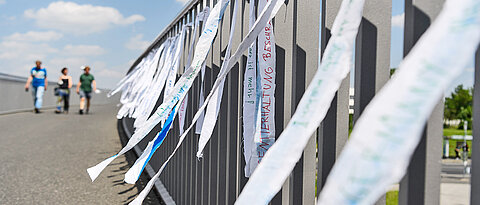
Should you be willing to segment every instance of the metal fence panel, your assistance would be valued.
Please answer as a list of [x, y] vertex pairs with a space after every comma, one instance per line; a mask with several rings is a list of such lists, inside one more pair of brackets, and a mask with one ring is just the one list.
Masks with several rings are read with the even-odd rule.
[[[177, 204], [233, 204], [248, 179], [244, 175], [244, 170], [242, 114], [243, 75], [246, 59], [245, 55], [227, 76], [218, 121], [211, 138], [204, 150], [204, 157], [197, 161], [196, 154], [199, 135], [192, 130], [177, 154], [166, 168], [160, 179]], [[329, 40], [331, 27], [342, 1], [338, 0], [306, 1], [288, 0], [273, 20], [276, 43], [276, 102], [275, 115], [276, 137], [278, 137], [289, 121], [296, 107], [318, 66], [318, 57], [324, 50]], [[272, 199], [271, 204], [315, 204], [315, 196], [319, 193], [332, 166], [348, 138], [349, 124], [349, 99], [350, 77], [346, 77], [342, 83], [322, 124], [307, 146], [301, 159], [279, 193]], [[354, 121], [358, 118], [367, 104], [387, 81], [389, 76], [392, 1], [372, 0], [366, 2], [363, 19], [356, 42], [354, 84], [355, 92]], [[443, 105], [439, 103], [426, 126], [425, 134], [415, 153], [407, 174], [400, 185], [399, 204], [439, 204], [441, 136]], [[234, 35], [232, 48], [233, 52], [248, 31], [249, 0], [240, 0], [238, 16], [233, 16], [233, 5], [228, 6], [206, 61], [205, 86], [205, 96], [209, 93], [219, 71], [227, 45], [232, 17], [237, 19], [237, 27]], [[405, 0], [405, 32], [404, 51], [406, 55], [439, 12], [444, 0]], [[145, 52], [143, 57], [152, 49], [157, 47], [168, 38], [180, 33], [183, 24], [194, 22], [197, 14], [207, 6], [213, 8], [216, 0], [191, 0], [180, 13]], [[156, 172], [176, 146], [179, 137], [178, 118], [164, 143], [152, 158], [150, 164]], [[198, 108], [201, 79], [197, 77], [190, 91], [185, 126], [189, 126]], [[480, 71], [480, 51], [477, 55], [474, 100], [474, 119], [480, 118], [480, 91], [479, 87]], [[479, 172], [476, 165], [480, 162], [480, 153], [473, 148], [472, 193], [476, 193], [480, 188]], [[183, 73], [192, 40], [199, 37], [201, 28], [198, 33], [187, 35], [180, 66], [179, 76]], [[157, 126], [138, 146], [143, 149], [161, 128]], [[474, 135], [478, 136], [480, 129], [477, 122], [474, 126]], [[472, 194], [472, 202], [480, 201], [479, 195]], [[479, 140], [474, 138], [475, 148], [480, 146]], [[156, 107], [162, 102], [163, 97], [159, 97]], [[127, 124], [132, 125], [133, 120], [128, 120]], [[381, 200], [377, 203], [385, 203]]]

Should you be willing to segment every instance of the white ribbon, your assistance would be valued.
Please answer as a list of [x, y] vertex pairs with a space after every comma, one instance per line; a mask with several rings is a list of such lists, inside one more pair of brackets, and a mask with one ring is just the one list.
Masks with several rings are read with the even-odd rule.
[[351, 58], [353, 51], [354, 43], [362, 15], [364, 0], [350, 0], [343, 1], [331, 31], [332, 35], [327, 46], [323, 59], [313, 79], [302, 98], [295, 112], [287, 126], [273, 146], [272, 145], [250, 178], [236, 202], [236, 204], [268, 204], [269, 202], [281, 188], [286, 178], [289, 176], [295, 165], [300, 158], [305, 147], [311, 136], [325, 116], [333, 98], [340, 85], [341, 81], [346, 77], [352, 65]]
[[145, 62], [142, 66], [145, 67], [142, 73], [139, 73], [138, 78], [134, 83], [131, 89], [130, 94], [121, 101], [124, 105], [119, 111], [116, 117], [120, 119], [127, 115], [127, 113], [130, 117], [139, 104], [139, 102], [144, 98], [146, 91], [147, 93], [148, 88], [152, 82], [152, 78], [154, 78], [154, 75], [157, 69], [160, 57], [164, 48], [164, 43], [159, 48], [154, 50], [147, 56], [147, 60]]
[[[249, 165], [245, 173], [251, 175], [262, 159], [265, 154], [275, 141], [275, 119], [274, 115], [275, 111], [275, 100], [274, 96], [275, 92], [275, 77], [276, 73], [275, 60], [276, 53], [275, 52], [275, 40], [273, 32], [273, 26], [270, 20], [265, 27], [263, 32], [261, 32], [258, 38], [258, 70], [260, 74], [261, 84], [256, 86], [261, 88], [260, 92], [257, 95], [259, 99], [257, 106], [258, 106], [258, 117], [255, 118], [257, 122], [256, 130], [255, 132], [253, 146], [250, 147], [252, 153], [248, 161]], [[263, 9], [268, 0], [259, 0], [259, 9]]]
[[[205, 66], [206, 66], [205, 62], [204, 62], [201, 69], [201, 77], [200, 86], [199, 103], [198, 107], [200, 108], [203, 104], [205, 99], [204, 92], [204, 88], [205, 70]], [[195, 130], [195, 134], [201, 134], [202, 127], [204, 119], [204, 112], [202, 112], [198, 120], [197, 121]], [[209, 10], [204, 11], [203, 18], [207, 18], [209, 14]], [[203, 21], [203, 28], [204, 27], [205, 21]]]
[[179, 134], [182, 135], [184, 131], [185, 120], [186, 116], [186, 111], [188, 103], [188, 94], [187, 94], [181, 104], [180, 104], [178, 116], [179, 120]]
[[143, 114], [138, 116], [135, 121], [134, 126], [136, 128], [141, 127], [145, 123], [149, 116], [152, 112], [157, 101], [166, 83], [166, 80], [173, 62], [173, 52], [175, 48], [175, 39], [174, 37], [167, 40], [169, 44], [169, 47], [165, 53], [162, 57], [165, 56], [165, 61], [159, 71], [160, 71], [159, 75], [158, 80], [154, 86], [151, 90], [151, 94], [148, 99], [145, 103], [145, 106]]
[[[205, 69], [205, 62], [202, 66], [201, 71], [201, 81], [199, 99], [199, 103], [198, 107], [201, 108], [204, 103], [205, 98], [204, 95], [204, 87]], [[202, 111], [200, 116], [196, 123], [195, 134], [201, 134], [204, 118], [204, 112]]]
[[[205, 120], [203, 123], [201, 133], [199, 140], [198, 150], [196, 155], [200, 159], [203, 155], [203, 150], [210, 138], [212, 134], [217, 120], [220, 109], [225, 79], [223, 79], [218, 90], [214, 93], [212, 97], [214, 100], [210, 101], [208, 104], [205, 116]], [[228, 63], [230, 58], [231, 50], [231, 43], [235, 32], [236, 18], [237, 10], [238, 6], [237, 4], [237, 0], [235, 0], [234, 4], [234, 8], [232, 16], [232, 20], [230, 30], [230, 34], [229, 39], [225, 53], [224, 60], [221, 66], [221, 70], [224, 70], [224, 68]]]
[[415, 148], [420, 140], [424, 125], [438, 101], [443, 95], [444, 91], [463, 70], [471, 60], [480, 41], [480, 0], [467, 0], [461, 1], [447, 0], [442, 11], [435, 21], [420, 39], [401, 64], [393, 77], [372, 100], [359, 119], [343, 151], [334, 166], [320, 195], [318, 204], [373, 204], [384, 193], [388, 186], [401, 180], [404, 175]]
[[161, 131], [158, 133], [154, 139], [150, 141], [140, 157], [136, 160], [133, 166], [129, 169], [125, 175], [125, 179], [124, 180], [126, 183], [133, 184], [137, 181], [147, 164], [155, 152], [161, 145], [166, 137], [169, 131], [178, 112], [178, 108], [174, 108]]
[[183, 45], [185, 34], [186, 26], [183, 26], [180, 35], [178, 36], [177, 43], [175, 47], [175, 53], [173, 61], [173, 66], [170, 68], [165, 88], [164, 95], [164, 103], [166, 98], [169, 95], [171, 91], [174, 86], [177, 75], [178, 70], [180, 61], [181, 52], [183, 49]]
[[157, 73], [151, 84], [151, 86], [147, 89], [151, 92], [147, 92], [145, 96], [142, 100], [140, 104], [131, 117], [135, 118], [134, 127], [137, 127], [143, 123], [147, 119], [151, 112], [165, 84], [166, 78], [168, 74], [165, 70], [165, 65], [167, 56], [168, 56], [171, 49], [171, 43], [172, 39], [168, 38], [164, 43], [166, 48], [162, 55], [161, 55], [159, 63], [157, 67]]
[[[257, 104], [257, 94], [256, 90], [257, 86], [256, 82], [257, 80], [256, 76], [257, 74], [256, 68], [257, 64], [256, 55], [256, 44], [254, 41], [248, 49], [247, 63], [244, 75], [243, 98], [243, 135], [244, 153], [246, 165], [245, 166], [245, 176], [247, 177], [251, 176], [249, 162], [251, 158], [252, 153], [252, 149], [254, 142], [253, 138], [255, 133], [255, 124], [256, 120], [255, 116]], [[249, 28], [251, 29], [255, 21], [255, 0], [250, 0], [249, 15]]]
[[[214, 85], [211, 92], [207, 97], [205, 101], [207, 103], [210, 99], [222, 80], [235, 64], [247, 49], [254, 41], [263, 28], [263, 25], [266, 25], [269, 20], [273, 18], [285, 1], [281, 0], [271, 0], [263, 11], [259, 16], [253, 27], [246, 36], [230, 59], [230, 60], [223, 73], [221, 70], [220, 74], [221, 74]], [[204, 104], [199, 108], [193, 119], [192, 123], [186, 131], [180, 137], [176, 147], [172, 153], [169, 157], [164, 163], [159, 170], [156, 175], [154, 175], [142, 192], [138, 195], [136, 199], [129, 204], [134, 205], [140, 205], [150, 191], [154, 184], [169, 161], [175, 154], [178, 149], [183, 142], [186, 136], [193, 126], [205, 108], [207, 104]], [[218, 5], [224, 5], [225, 2], [219, 1], [212, 11], [212, 16], [213, 12]]]
[[144, 112], [144, 104], [147, 99], [151, 94], [151, 89], [155, 89], [156, 84], [159, 79], [159, 78], [164, 72], [163, 73], [161, 69], [162, 67], [164, 62], [165, 52], [163, 52], [165, 47], [169, 45], [169, 40], [166, 41], [168, 42], [164, 42], [160, 47], [156, 53], [152, 64], [150, 69], [155, 72], [153, 79], [148, 78], [142, 79], [145, 82], [137, 82], [140, 83], [144, 83], [145, 85], [141, 94], [133, 101], [134, 105], [134, 107], [130, 110], [129, 115], [134, 118], [137, 118], [140, 114]]
[[207, 21], [206, 26], [207, 28], [204, 29], [202, 36], [205, 38], [200, 38], [196, 49], [194, 59], [190, 68], [186, 70], [175, 86], [170, 94], [165, 98], [163, 103], [158, 107], [153, 119], [157, 120], [157, 118], [161, 120], [165, 119], [172, 108], [180, 101], [181, 101], [191, 87], [196, 77], [200, 71], [201, 66], [203, 63], [210, 49], [210, 47], [218, 29], [219, 22], [223, 15], [225, 9], [229, 2], [229, 0], [223, 0], [218, 3], [212, 10]]
[[200, 37], [195, 50], [195, 55], [191, 66], [180, 79], [176, 86], [172, 90], [171, 95], [168, 96], [169, 100], [164, 103], [158, 108], [156, 113], [145, 122], [141, 127], [137, 128], [132, 136], [127, 143], [118, 154], [113, 156], [90, 168], [87, 171], [92, 181], [96, 179], [103, 169], [117, 157], [123, 154], [131, 149], [147, 135], [160, 121], [164, 119], [163, 116], [167, 106], [170, 111], [174, 107], [170, 107], [170, 105], [174, 104], [183, 98], [192, 84], [194, 79], [205, 59], [218, 29], [218, 25], [228, 4], [229, 0], [223, 0], [218, 2], [211, 12], [208, 18], [205, 29]]

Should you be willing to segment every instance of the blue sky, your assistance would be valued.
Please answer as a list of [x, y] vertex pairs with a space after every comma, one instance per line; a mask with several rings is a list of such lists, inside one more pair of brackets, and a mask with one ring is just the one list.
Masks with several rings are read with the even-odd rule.
[[43, 65], [47, 68], [50, 80], [56, 80], [60, 75], [60, 69], [65, 66], [70, 68], [70, 73], [76, 81], [81, 73], [80, 66], [85, 65], [90, 65], [100, 87], [109, 88], [113, 87], [129, 68], [131, 64], [182, 8], [186, 0], [81, 0], [62, 1], [42, 0], [0, 0], [0, 43], [0, 72], [17, 75], [28, 76], [29, 69], [34, 66], [34, 62], [37, 58], [43, 61]]
[[[99, 87], [110, 88], [123, 76], [132, 63], [182, 8], [188, 0], [82, 0], [61, 1], [43, 0], [0, 0], [0, 64], [0, 72], [24, 76], [28, 75], [28, 71], [33, 65], [36, 59], [42, 60], [49, 73], [50, 80], [55, 80], [60, 74], [60, 69], [65, 66], [70, 68], [70, 73], [76, 80], [81, 73], [80, 66], [89, 65], [93, 68], [92, 72], [96, 76]], [[391, 67], [397, 67], [403, 57], [403, 0], [393, 0], [392, 11], [392, 32]], [[469, 87], [473, 85], [473, 62], [463, 75], [454, 82], [451, 87], [462, 83]]]
[[[403, 58], [403, 27], [404, 19], [403, 21], [404, 15], [404, 0], [392, 0], [392, 28], [391, 49], [391, 53], [390, 66], [393, 68], [397, 68]], [[456, 86], [460, 84], [464, 84], [464, 87], [472, 87], [474, 78], [474, 62], [473, 57], [470, 65], [468, 65], [464, 72], [456, 79], [453, 82], [450, 86], [445, 92], [445, 95], [448, 96], [453, 91]]]

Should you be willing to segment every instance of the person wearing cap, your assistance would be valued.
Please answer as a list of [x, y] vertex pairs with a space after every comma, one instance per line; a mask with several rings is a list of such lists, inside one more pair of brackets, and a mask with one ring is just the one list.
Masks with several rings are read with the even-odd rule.
[[47, 89], [48, 82], [47, 77], [47, 73], [46, 69], [41, 67], [42, 62], [38, 60], [34, 63], [37, 65], [30, 70], [30, 74], [25, 85], [25, 91], [29, 92], [28, 91], [31, 84], [32, 90], [32, 94], [34, 102], [34, 112], [36, 113], [40, 113], [40, 110], [42, 106], [43, 100], [44, 91], [48, 90]]
[[[76, 91], [80, 96], [80, 107], [79, 114], [84, 114], [84, 109], [87, 115], [89, 112], [90, 103], [91, 95], [92, 91], [96, 92], [96, 83], [94, 77], [90, 72], [90, 67], [88, 66], [82, 66], [81, 69], [85, 71], [84, 72], [80, 77], [80, 81], [77, 85]], [[85, 110], [85, 98], [87, 102], [86, 110]]]

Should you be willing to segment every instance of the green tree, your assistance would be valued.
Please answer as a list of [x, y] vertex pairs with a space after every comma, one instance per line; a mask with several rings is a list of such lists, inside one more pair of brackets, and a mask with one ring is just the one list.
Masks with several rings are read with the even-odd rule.
[[391, 68], [390, 71], [390, 77], [394, 74], [397, 68]]
[[473, 93], [473, 89], [467, 89], [463, 88], [463, 85], [458, 85], [452, 93], [450, 97], [446, 97], [445, 102], [444, 114], [444, 118], [451, 120], [458, 119], [462, 120], [461, 124], [459, 125], [459, 129], [463, 129], [463, 121], [468, 121], [468, 126], [470, 130], [472, 123], [472, 117], [473, 113], [472, 111], [473, 99], [472, 95]]

